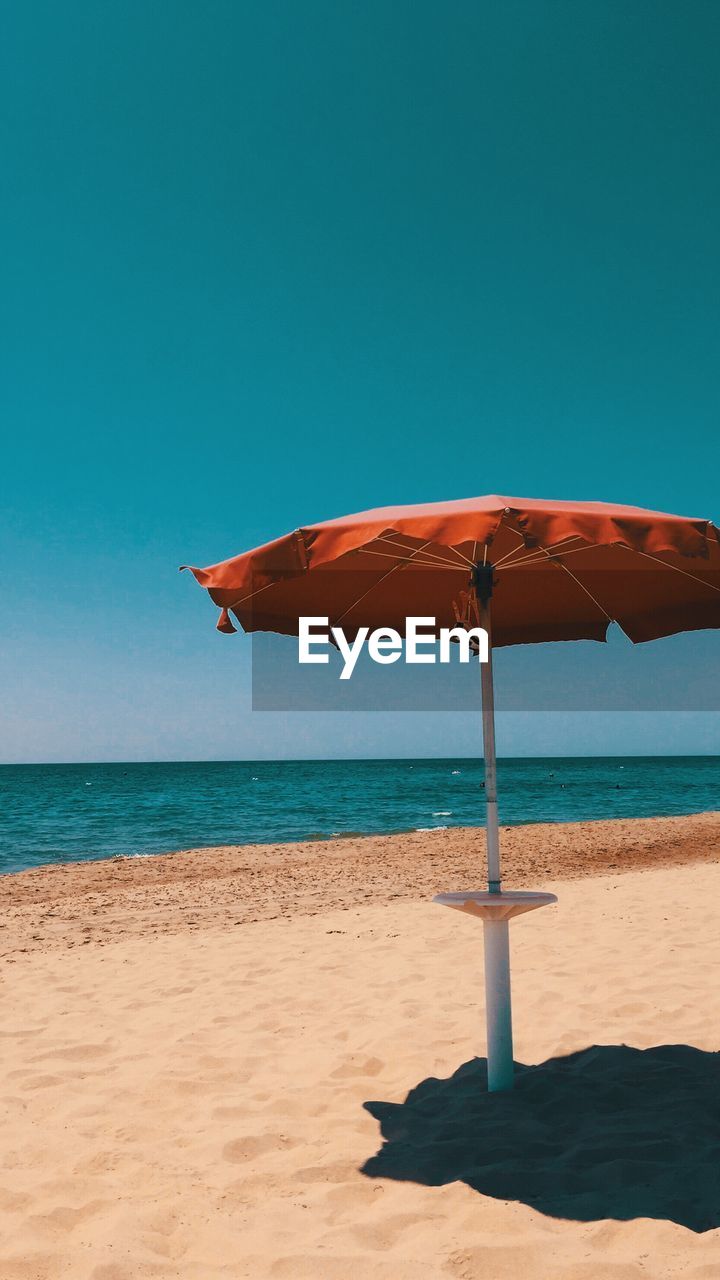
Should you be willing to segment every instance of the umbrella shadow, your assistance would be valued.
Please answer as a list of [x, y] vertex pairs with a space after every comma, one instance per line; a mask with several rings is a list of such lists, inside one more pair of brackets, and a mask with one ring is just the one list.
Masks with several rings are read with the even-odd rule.
[[369, 1100], [363, 1106], [380, 1122], [383, 1146], [361, 1169], [365, 1175], [438, 1186], [461, 1180], [480, 1194], [508, 1201], [521, 1201], [550, 1216], [581, 1221], [645, 1217], [671, 1221], [700, 1233], [720, 1226], [720, 1055], [685, 1045], [669, 1045], [640, 1050], [621, 1045], [595, 1046], [533, 1067], [516, 1064], [516, 1081], [513, 1093], [486, 1093], [486, 1059], [467, 1061], [449, 1079], [428, 1078], [411, 1090], [403, 1104]]

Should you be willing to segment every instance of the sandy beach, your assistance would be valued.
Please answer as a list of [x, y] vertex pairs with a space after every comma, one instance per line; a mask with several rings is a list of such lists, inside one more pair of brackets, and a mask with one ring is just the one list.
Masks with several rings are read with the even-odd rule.
[[720, 1275], [720, 1097], [718, 963], [720, 959], [720, 813], [681, 818], [513, 828], [503, 834], [507, 886], [552, 890], [560, 902], [512, 925], [517, 1087], [513, 1096], [485, 1095], [481, 927], [428, 901], [439, 890], [482, 886], [483, 833], [465, 829], [299, 845], [216, 849], [39, 869], [0, 880], [3, 1002], [0, 1274], [4, 1280], [211, 1280], [215, 1277], [379, 1280], [454, 1277], [458, 1280], [657, 1280]]

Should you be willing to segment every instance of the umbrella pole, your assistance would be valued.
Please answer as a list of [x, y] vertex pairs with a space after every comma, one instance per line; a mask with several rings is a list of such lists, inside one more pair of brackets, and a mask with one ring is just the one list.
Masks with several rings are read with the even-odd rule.
[[488, 893], [501, 893], [501, 883], [497, 794], [493, 667], [492, 662], [492, 642], [490, 604], [488, 600], [479, 604], [480, 626], [486, 631], [488, 638], [487, 662], [481, 664], [482, 727], [485, 770], [486, 834]]
[[[508, 919], [483, 919], [485, 976], [488, 1082], [488, 1091], [505, 1091], [513, 1088], [513, 1052]], [[488, 635], [488, 661], [481, 664], [482, 717], [485, 782], [488, 893], [501, 894], [501, 884], [497, 798], [493, 668], [492, 663], [491, 601], [493, 569], [490, 565], [476, 566], [473, 577], [478, 602], [479, 622]]]

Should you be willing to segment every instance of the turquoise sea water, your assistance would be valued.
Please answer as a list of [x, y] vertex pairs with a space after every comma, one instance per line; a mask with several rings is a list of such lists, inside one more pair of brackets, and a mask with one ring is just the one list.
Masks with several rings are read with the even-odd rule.
[[[162, 852], [195, 846], [300, 840], [349, 833], [377, 833], [483, 823], [482, 762], [464, 759], [37, 765], [0, 766], [0, 872], [16, 871], [39, 864]], [[508, 759], [499, 761], [500, 815], [502, 824], [678, 814], [720, 809], [720, 756], [704, 757]]]

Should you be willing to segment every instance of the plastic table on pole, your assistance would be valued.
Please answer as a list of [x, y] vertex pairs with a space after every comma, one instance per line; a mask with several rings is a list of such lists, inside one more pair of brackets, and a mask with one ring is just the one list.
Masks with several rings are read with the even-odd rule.
[[479, 918], [483, 922], [484, 942], [488, 1078], [489, 1092], [509, 1090], [513, 1085], [513, 1053], [509, 950], [509, 920], [513, 917], [556, 902], [558, 897], [550, 893], [517, 891], [504, 891], [497, 893], [482, 891], [448, 892], [435, 896], [433, 901]]

